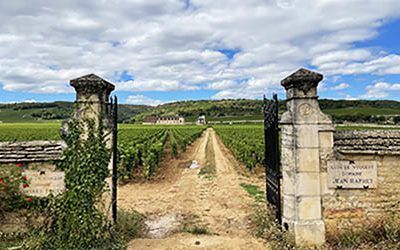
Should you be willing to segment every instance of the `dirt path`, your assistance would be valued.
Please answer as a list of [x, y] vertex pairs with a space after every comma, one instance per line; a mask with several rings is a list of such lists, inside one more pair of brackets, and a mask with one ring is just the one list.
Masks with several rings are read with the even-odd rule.
[[[137, 239], [130, 242], [128, 249], [266, 249], [262, 242], [252, 237], [249, 233], [249, 224], [248, 217], [252, 211], [253, 199], [240, 187], [240, 183], [250, 183], [255, 181], [238, 174], [234, 167], [238, 164], [225, 147], [217, 138], [216, 134], [212, 129], [208, 129], [179, 159], [170, 162], [173, 168], [183, 168], [177, 177], [154, 183], [130, 184], [119, 188], [118, 201], [119, 207], [123, 209], [134, 209], [148, 216], [147, 226], [149, 227], [148, 239]], [[215, 168], [213, 176], [200, 174], [200, 169], [188, 169], [190, 160], [196, 160], [200, 165]], [[207, 230], [209, 235], [198, 235], [182, 232], [184, 224], [188, 228], [198, 227]]]

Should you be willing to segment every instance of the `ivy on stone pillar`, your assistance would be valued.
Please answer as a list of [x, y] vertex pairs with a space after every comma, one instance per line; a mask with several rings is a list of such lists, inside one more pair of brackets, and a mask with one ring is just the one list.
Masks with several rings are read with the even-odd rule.
[[320, 169], [320, 156], [321, 138], [326, 136], [320, 133], [328, 131], [332, 132], [333, 128], [331, 119], [320, 110], [317, 93], [317, 89], [319, 82], [324, 78], [321, 74], [302, 68], [281, 81], [281, 85], [286, 89], [286, 96], [287, 110], [283, 115], [281, 120], [282, 128], [282, 167], [283, 183], [282, 187], [283, 199], [283, 225], [295, 235], [296, 244], [317, 246], [322, 245], [325, 241], [325, 227], [322, 215], [321, 186]]
[[[70, 81], [70, 85], [75, 88], [76, 92], [75, 111], [73, 117], [79, 121], [85, 121], [85, 119], [93, 119], [97, 126], [102, 125], [103, 129], [102, 129], [105, 134], [106, 146], [110, 149], [112, 145], [112, 126], [109, 101], [111, 92], [115, 89], [114, 85], [100, 77], [94, 74], [90, 74], [71, 80]], [[111, 196], [110, 192], [112, 185], [111, 179], [112, 167], [112, 160], [111, 158], [108, 168], [110, 173], [110, 177], [106, 179], [108, 187], [107, 192], [104, 193], [104, 211], [111, 217]]]

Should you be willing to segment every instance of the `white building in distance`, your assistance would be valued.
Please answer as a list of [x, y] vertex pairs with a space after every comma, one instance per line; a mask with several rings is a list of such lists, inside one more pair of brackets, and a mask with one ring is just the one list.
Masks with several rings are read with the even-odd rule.
[[200, 116], [199, 116], [196, 123], [198, 125], [206, 125], [207, 123], [206, 119], [204, 115]]
[[150, 117], [146, 117], [143, 122], [143, 125], [181, 125], [185, 124], [185, 120], [183, 117], [177, 116], [162, 116], [158, 117], [154, 116], [148, 116]]

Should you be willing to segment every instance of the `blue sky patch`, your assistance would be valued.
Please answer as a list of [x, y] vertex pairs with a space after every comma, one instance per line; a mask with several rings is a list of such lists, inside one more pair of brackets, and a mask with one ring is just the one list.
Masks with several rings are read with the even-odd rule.
[[232, 60], [236, 54], [240, 53], [241, 51], [241, 49], [237, 48], [231, 49], [225, 48], [221, 48], [223, 49], [219, 49], [215, 50], [223, 54], [227, 57], [228, 60]]

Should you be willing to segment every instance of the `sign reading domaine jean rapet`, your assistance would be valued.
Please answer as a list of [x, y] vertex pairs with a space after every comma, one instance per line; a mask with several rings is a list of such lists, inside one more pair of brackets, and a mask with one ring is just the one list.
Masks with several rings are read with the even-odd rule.
[[26, 170], [25, 173], [28, 179], [29, 183], [29, 187], [24, 190], [27, 195], [34, 196], [45, 197], [51, 193], [55, 195], [59, 194], [65, 190], [64, 181], [64, 172], [57, 171], [53, 171], [45, 170], [47, 171], [30, 170]]
[[328, 188], [377, 188], [377, 166], [376, 162], [372, 161], [332, 161], [328, 163]]

